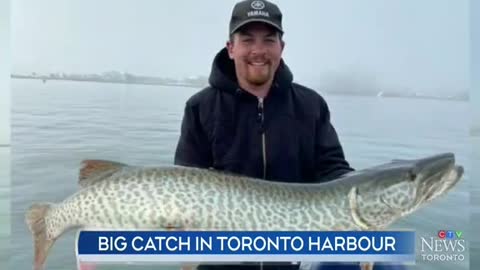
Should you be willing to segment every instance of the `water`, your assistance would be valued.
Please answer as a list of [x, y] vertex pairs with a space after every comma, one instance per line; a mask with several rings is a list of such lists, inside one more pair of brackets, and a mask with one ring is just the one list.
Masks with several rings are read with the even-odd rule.
[[9, 201], [10, 193], [9, 195], [10, 187], [10, 147], [0, 146], [0, 262], [7, 261], [8, 257], [8, 248], [10, 229], [10, 206]]
[[[89, 158], [114, 160], [139, 165], [153, 165], [172, 164], [185, 102], [197, 89], [171, 87], [50, 81], [44, 84], [39, 81], [23, 80], [12, 80], [12, 188], [11, 192], [12, 214], [11, 268], [30, 269], [32, 261], [32, 239], [24, 223], [24, 211], [32, 202], [61, 200], [78, 189], [77, 179], [80, 160]], [[458, 162], [465, 165], [466, 172], [464, 180], [452, 193], [396, 225], [396, 228], [416, 229], [419, 235], [434, 236], [439, 229], [467, 230], [469, 219], [469, 195], [470, 153], [468, 131], [469, 118], [468, 103], [431, 100], [395, 99], [383, 99], [368, 97], [326, 96], [332, 115], [332, 120], [344, 146], [347, 157], [351, 164], [358, 169], [389, 161], [394, 158], [415, 158], [448, 151], [456, 153]], [[49, 270], [75, 269], [74, 248], [74, 233], [72, 232], [58, 240], [52, 249], [47, 264]], [[468, 253], [464, 262], [455, 264], [419, 262], [415, 269], [468, 269]]]
[[[480, 265], [480, 236], [476, 232], [480, 226], [480, 186], [476, 180], [480, 178], [480, 169], [478, 166], [480, 163], [480, 134], [471, 137], [472, 152], [471, 159], [471, 165], [475, 164], [477, 166], [472, 166], [472, 173], [470, 178], [475, 180], [470, 181], [470, 195], [471, 193], [470, 202], [471, 211], [470, 222], [470, 232], [472, 236], [470, 240], [471, 242], [470, 259], [471, 257], [470, 265]], [[475, 269], [472, 266], [471, 269]]]

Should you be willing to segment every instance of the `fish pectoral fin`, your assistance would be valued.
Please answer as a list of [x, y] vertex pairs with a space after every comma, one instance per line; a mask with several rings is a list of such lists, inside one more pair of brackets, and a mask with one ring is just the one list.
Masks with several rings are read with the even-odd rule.
[[113, 161], [101, 160], [83, 160], [79, 175], [79, 185], [82, 187], [86, 187], [103, 179], [107, 177], [112, 175], [124, 167], [129, 165]]

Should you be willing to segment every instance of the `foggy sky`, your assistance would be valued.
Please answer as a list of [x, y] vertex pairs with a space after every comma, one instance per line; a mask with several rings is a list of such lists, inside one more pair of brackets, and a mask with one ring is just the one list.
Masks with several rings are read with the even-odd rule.
[[[97, 73], [114, 70], [146, 75], [180, 77], [195, 75], [208, 75], [214, 54], [226, 44], [228, 23], [234, 0], [196, 1], [190, 0], [168, 1], [84, 0], [80, 1], [66, 0], [17, 0], [12, 2], [12, 56], [13, 72], [29, 73], [34, 72], [60, 72]], [[447, 91], [468, 90], [469, 74], [469, 0], [398, 0], [394, 1], [376, 0], [359, 1], [355, 0], [332, 1], [306, 0], [300, 1], [276, 0], [284, 15], [284, 22], [286, 47], [283, 58], [293, 71], [296, 82], [314, 85], [330, 74], [341, 73], [365, 76], [383, 84], [398, 87], [411, 87], [427, 91]]]
[[9, 144], [10, 142], [10, 100], [9, 77], [10, 60], [9, 45], [9, 1], [0, 1], [0, 145]]

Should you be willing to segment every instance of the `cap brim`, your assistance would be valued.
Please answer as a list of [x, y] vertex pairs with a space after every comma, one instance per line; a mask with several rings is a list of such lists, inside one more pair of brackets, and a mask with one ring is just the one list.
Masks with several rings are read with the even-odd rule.
[[277, 30], [282, 33], [283, 33], [283, 31], [280, 26], [271, 22], [271, 21], [259, 18], [253, 18], [246, 20], [239, 24], [234, 28], [231, 30], [230, 34], [232, 34], [238, 30], [240, 28], [246, 25], [247, 24], [254, 22], [262, 22], [274, 27]]

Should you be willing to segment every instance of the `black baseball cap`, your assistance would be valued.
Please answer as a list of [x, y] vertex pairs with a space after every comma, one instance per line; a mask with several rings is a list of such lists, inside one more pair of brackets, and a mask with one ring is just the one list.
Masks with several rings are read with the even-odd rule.
[[230, 22], [230, 34], [232, 34], [238, 30], [241, 27], [251, 22], [263, 22], [272, 26], [278, 30], [279, 32], [283, 33], [282, 22], [282, 14], [280, 10], [277, 5], [268, 1], [262, 0], [246, 0], [239, 2], [234, 6]]

